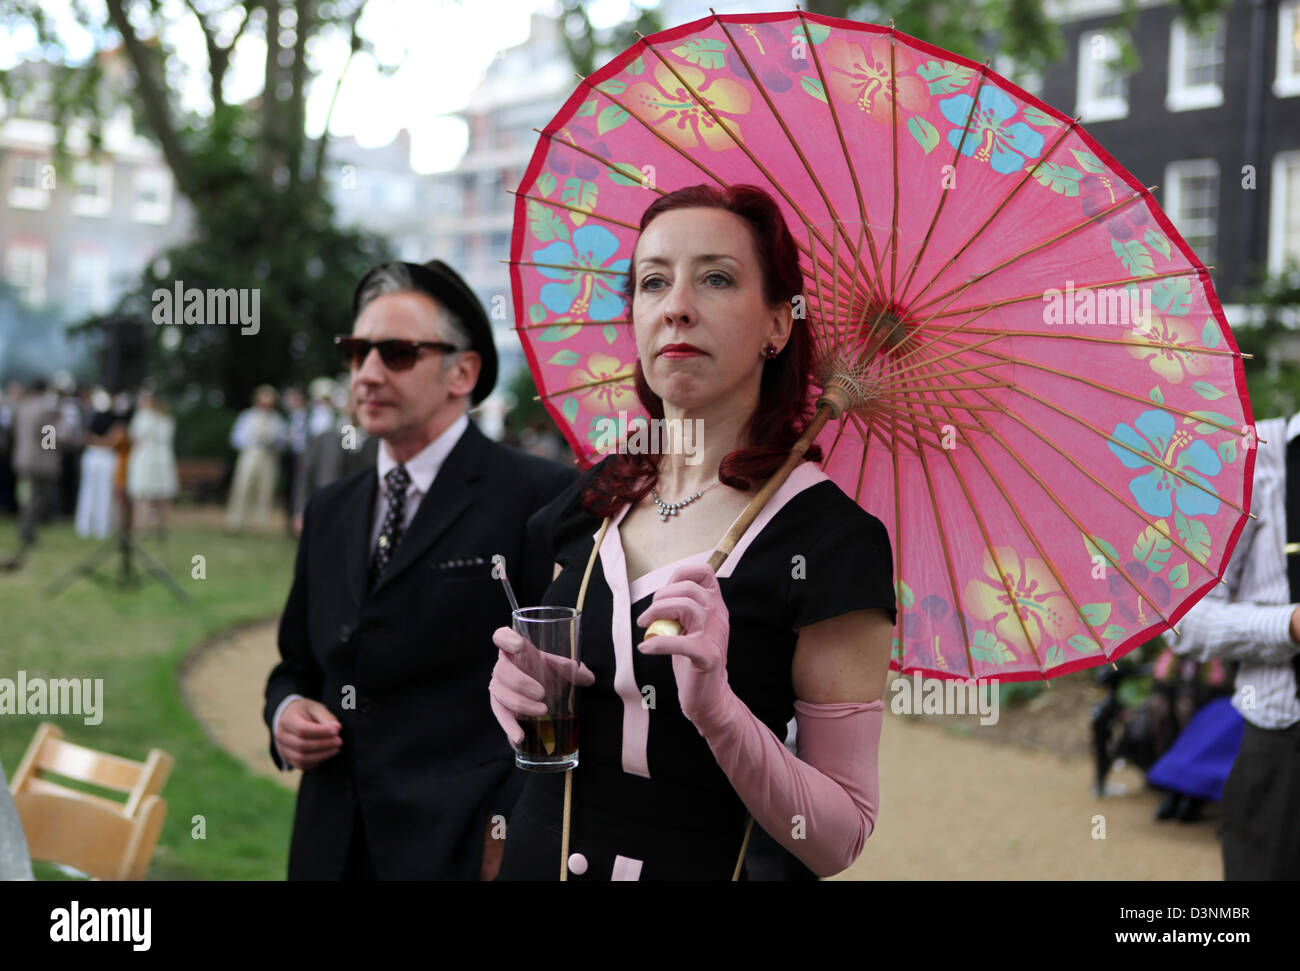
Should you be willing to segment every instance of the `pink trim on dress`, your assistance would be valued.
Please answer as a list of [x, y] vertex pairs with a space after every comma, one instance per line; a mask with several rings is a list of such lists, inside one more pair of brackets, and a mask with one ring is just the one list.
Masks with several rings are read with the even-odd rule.
[[649, 778], [647, 748], [650, 710], [642, 704], [642, 694], [635, 681], [633, 658], [633, 642], [631, 626], [631, 604], [629, 600], [625, 558], [617, 527], [630, 508], [626, 504], [615, 517], [606, 533], [599, 553], [603, 570], [612, 595], [612, 637], [615, 659], [614, 687], [623, 704], [622, 745], [622, 768], [627, 773]]
[[[629, 584], [627, 580], [626, 563], [619, 526], [631, 507], [625, 504], [614, 517], [600, 549], [602, 568], [612, 595], [612, 638], [616, 665], [614, 683], [616, 692], [623, 702], [622, 765], [624, 772], [650, 778], [647, 750], [650, 711], [644, 706], [641, 691], [634, 679], [631, 605], [662, 588], [679, 566], [707, 562], [713, 550], [697, 553], [657, 568]], [[752, 542], [788, 501], [805, 489], [829, 478], [815, 462], [804, 462], [795, 468], [746, 531], [717, 573], [719, 577], [729, 577]]]
[[[780, 489], [776, 492], [724, 562], [718, 573], [722, 577], [730, 577], [746, 549], [787, 502], [801, 491], [829, 477], [815, 463], [806, 462], [795, 468]], [[714, 550], [706, 550], [659, 567], [631, 582], [629, 595], [632, 603], [637, 603], [647, 595], [655, 593], [666, 584], [674, 571], [682, 566], [706, 563]], [[718, 539], [722, 538], [730, 529], [730, 525]]]

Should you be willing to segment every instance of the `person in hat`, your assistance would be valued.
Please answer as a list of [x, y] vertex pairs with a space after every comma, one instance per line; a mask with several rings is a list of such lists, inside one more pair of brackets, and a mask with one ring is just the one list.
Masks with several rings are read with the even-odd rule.
[[521, 604], [535, 603], [549, 583], [551, 560], [527, 535], [526, 521], [577, 479], [575, 470], [494, 443], [466, 415], [492, 391], [498, 364], [490, 324], [478, 300], [452, 268], [435, 260], [427, 264], [389, 263], [372, 269], [355, 289], [352, 334], [336, 339], [350, 376], [354, 410], [364, 431], [379, 442], [375, 463], [317, 491], [306, 504], [294, 579], [279, 630], [280, 661], [268, 678], [264, 716], [271, 733], [271, 755], [279, 767], [302, 769], [289, 858], [289, 879], [493, 879], [509, 815], [523, 782], [483, 695], [496, 657], [486, 645], [493, 629], [510, 622], [510, 605], [491, 564], [494, 554], [504, 555], [507, 573]]

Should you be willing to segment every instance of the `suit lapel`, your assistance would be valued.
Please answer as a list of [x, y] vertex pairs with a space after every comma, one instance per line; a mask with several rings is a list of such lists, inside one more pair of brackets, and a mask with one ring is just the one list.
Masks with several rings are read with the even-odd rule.
[[359, 487], [359, 497], [348, 505], [349, 512], [345, 527], [345, 543], [347, 551], [347, 581], [355, 602], [362, 603], [367, 593], [371, 552], [370, 547], [371, 522], [376, 498], [378, 477], [375, 463], [372, 459], [370, 470], [361, 480]]
[[375, 587], [376, 592], [391, 583], [422, 556], [456, 521], [475, 501], [475, 483], [482, 476], [481, 463], [487, 439], [471, 421], [455, 446], [444, 461], [427, 494], [422, 498], [419, 508], [406, 533], [401, 539], [387, 568]]

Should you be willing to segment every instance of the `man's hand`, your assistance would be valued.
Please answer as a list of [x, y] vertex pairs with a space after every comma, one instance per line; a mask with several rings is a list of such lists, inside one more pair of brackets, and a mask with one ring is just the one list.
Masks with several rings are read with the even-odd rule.
[[327, 707], [314, 700], [299, 698], [290, 703], [281, 714], [274, 737], [281, 755], [289, 765], [307, 771], [337, 754], [342, 744], [340, 735], [341, 725]]
[[1293, 642], [1300, 644], [1300, 607], [1297, 607], [1292, 613], [1290, 621], [1290, 637]]

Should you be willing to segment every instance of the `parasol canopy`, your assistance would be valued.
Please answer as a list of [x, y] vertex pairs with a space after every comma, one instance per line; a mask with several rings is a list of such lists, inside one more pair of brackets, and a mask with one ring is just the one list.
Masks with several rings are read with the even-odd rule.
[[776, 198], [800, 248], [805, 290], [793, 303], [813, 328], [818, 351], [813, 390], [850, 386], [853, 405], [820, 430], [824, 470], [890, 531], [899, 611], [892, 667], [947, 678], [1040, 679], [1115, 660], [1177, 621], [1220, 577], [1247, 516], [1256, 444], [1241, 359], [1206, 270], [1143, 185], [1077, 123], [983, 66], [885, 27], [792, 12], [710, 17], [646, 37], [581, 83], [542, 134], [517, 194], [511, 268], [518, 332], [544, 403], [584, 463], [596, 462], [642, 413], [633, 386], [635, 344], [621, 293], [642, 212], [656, 196], [694, 184], [759, 186]]

